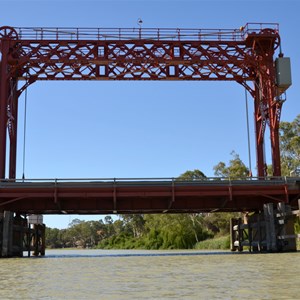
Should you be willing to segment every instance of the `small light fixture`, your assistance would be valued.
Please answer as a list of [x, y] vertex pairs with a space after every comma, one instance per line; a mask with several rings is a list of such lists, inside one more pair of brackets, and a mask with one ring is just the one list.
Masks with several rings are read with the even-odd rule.
[[141, 28], [141, 27], [143, 23], [142, 19], [140, 18], [138, 18], [137, 23], [140, 28]]

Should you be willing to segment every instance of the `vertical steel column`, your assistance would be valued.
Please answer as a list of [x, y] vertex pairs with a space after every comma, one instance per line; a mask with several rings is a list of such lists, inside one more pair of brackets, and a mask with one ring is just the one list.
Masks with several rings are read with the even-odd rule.
[[271, 142], [272, 160], [273, 172], [273, 176], [281, 176], [281, 164], [280, 149], [279, 132], [280, 118], [282, 102], [278, 100], [274, 99], [274, 93], [272, 99], [270, 96], [270, 102], [271, 102], [269, 110], [270, 110], [270, 134]]
[[258, 177], [263, 177], [267, 176], [265, 159], [264, 146], [264, 142], [265, 126], [266, 122], [262, 105], [261, 97], [262, 97], [260, 80], [258, 78], [255, 83], [254, 104], [255, 125], [256, 145], [256, 155], [257, 167]]
[[11, 179], [15, 179], [16, 177], [16, 172], [17, 150], [17, 138], [18, 116], [18, 100], [17, 83], [17, 79], [13, 78], [11, 81], [9, 107], [10, 105], [10, 117], [11, 127], [9, 133], [10, 142], [9, 165], [9, 178]]
[[0, 179], [5, 178], [6, 172], [6, 158], [7, 126], [7, 111], [8, 89], [8, 59], [9, 43], [9, 39], [2, 38], [0, 46], [1, 55], [0, 72]]
[[279, 125], [280, 117], [282, 102], [276, 99], [275, 72], [275, 65], [273, 59], [273, 53], [274, 55], [273, 47], [270, 48], [265, 57], [265, 63], [264, 65], [266, 70], [265, 74], [263, 78], [264, 82], [264, 95], [268, 110], [267, 112], [268, 122], [270, 133], [271, 150], [272, 162], [272, 166], [273, 176], [281, 176], [280, 148], [279, 145]]
[[264, 137], [266, 124], [268, 124], [270, 129], [271, 149], [273, 173], [273, 176], [281, 176], [279, 141], [279, 122], [282, 102], [276, 100], [275, 71], [275, 64], [273, 59], [275, 48], [276, 37], [268, 32], [266, 35], [256, 36], [253, 40], [253, 48], [255, 52], [257, 64], [255, 87], [255, 117], [256, 129], [257, 151], [257, 158], [258, 176], [267, 176], [267, 168], [264, 155]]

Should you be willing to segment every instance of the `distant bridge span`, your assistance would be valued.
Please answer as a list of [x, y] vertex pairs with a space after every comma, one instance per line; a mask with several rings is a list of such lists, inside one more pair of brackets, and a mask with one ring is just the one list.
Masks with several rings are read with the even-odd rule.
[[262, 210], [264, 204], [271, 202], [275, 203], [284, 202], [292, 206], [297, 207], [300, 194], [300, 178], [286, 178], [281, 177], [259, 180], [255, 178], [241, 180], [232, 180], [221, 178], [211, 178], [200, 180], [188, 181], [168, 178], [150, 179], [100, 179], [68, 180], [25, 180], [0, 182], [0, 211], [12, 211], [23, 214], [115, 214], [138, 213], [189, 213], [208, 212], [257, 211]]

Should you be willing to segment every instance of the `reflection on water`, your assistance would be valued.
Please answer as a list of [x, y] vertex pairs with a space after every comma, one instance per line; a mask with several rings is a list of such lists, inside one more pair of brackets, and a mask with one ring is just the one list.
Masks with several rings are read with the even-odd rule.
[[0, 259], [0, 299], [164, 299], [299, 299], [299, 277], [300, 253], [270, 254], [257, 254], [221, 252], [181, 251], [156, 251], [108, 250], [48, 250], [45, 258], [28, 258]]
[[[187, 251], [177, 250], [173, 250], [169, 251], [165, 250], [110, 250], [66, 250], [68, 251], [62, 250], [48, 250], [47, 253], [46, 258], [50, 258], [57, 257], [55, 258], [64, 257], [68, 258], [73, 257], [108, 257], [106, 256], [115, 257], [120, 257], [143, 256], [183, 256], [204, 255], [232, 255], [233, 253], [226, 251], [193, 251], [185, 250]], [[239, 253], [242, 254], [244, 253]]]

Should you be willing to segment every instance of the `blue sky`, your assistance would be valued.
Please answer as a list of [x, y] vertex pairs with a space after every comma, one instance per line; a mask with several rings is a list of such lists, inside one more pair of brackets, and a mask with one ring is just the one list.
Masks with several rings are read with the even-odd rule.
[[[75, 178], [132, 177], [176, 177], [187, 170], [200, 169], [208, 176], [213, 176], [213, 166], [222, 161], [228, 163], [232, 149], [239, 154], [242, 160], [248, 165], [248, 152], [244, 88], [234, 82], [98, 82], [36, 82], [28, 88], [25, 174], [26, 178]], [[300, 0], [268, 1], [127, 1], [42, 1], [11, 1], [0, 0], [0, 26], [5, 25], [20, 27], [136, 27], [138, 18], [143, 19], [143, 28], [238, 28], [248, 22], [279, 22], [284, 55], [291, 57], [293, 86], [287, 91], [287, 100], [283, 107], [281, 120], [292, 121], [300, 111], [299, 94], [300, 67], [299, 42], [299, 27], [297, 21], [299, 17]], [[20, 104], [17, 177], [22, 177], [22, 170], [24, 95], [20, 99]], [[50, 227], [64, 228], [75, 216], [44, 216], [45, 222]], [[252, 167], [255, 169], [255, 151], [252, 100], [249, 96]], [[78, 216], [81, 220], [98, 220], [104, 216]]]

